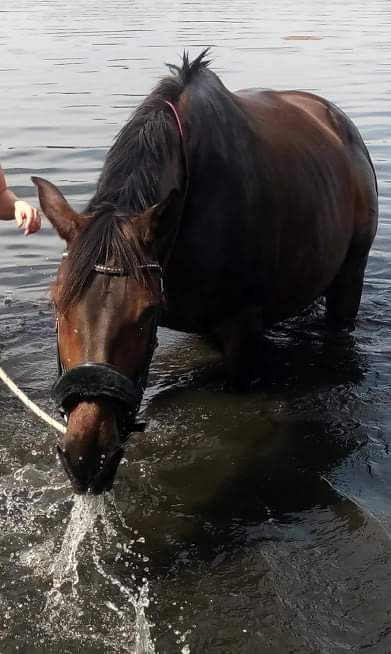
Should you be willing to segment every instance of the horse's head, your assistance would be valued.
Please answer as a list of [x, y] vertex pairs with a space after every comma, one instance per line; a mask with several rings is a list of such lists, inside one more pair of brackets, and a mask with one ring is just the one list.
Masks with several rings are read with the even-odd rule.
[[92, 215], [75, 213], [56, 186], [40, 178], [32, 178], [38, 189], [41, 208], [68, 247], [59, 269], [52, 293], [57, 319], [59, 378], [53, 389], [53, 397], [67, 418], [67, 429], [62, 445], [58, 449], [60, 458], [76, 492], [83, 493], [88, 490], [98, 493], [111, 488], [123, 450], [122, 446], [130, 432], [138, 430], [135, 422], [156, 340], [159, 309], [162, 301], [162, 254], [170, 231], [168, 219], [175, 193], [170, 193], [167, 200], [135, 216], [120, 214], [108, 205]]

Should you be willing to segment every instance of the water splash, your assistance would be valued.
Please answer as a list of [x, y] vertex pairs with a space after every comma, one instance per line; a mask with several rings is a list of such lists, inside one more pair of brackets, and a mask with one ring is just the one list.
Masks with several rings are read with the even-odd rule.
[[85, 537], [87, 533], [91, 531], [98, 516], [104, 514], [104, 496], [87, 495], [85, 496], [76, 496], [67, 528], [65, 533], [60, 551], [50, 570], [53, 580], [53, 589], [49, 592], [46, 608], [50, 604], [52, 605], [61, 600], [61, 589], [65, 583], [70, 583], [73, 595], [77, 594], [76, 587], [79, 582], [77, 554], [78, 549]]
[[[142, 586], [138, 589], [139, 593], [136, 597], [133, 592], [118, 579], [113, 575], [105, 570], [98, 556], [95, 547], [93, 553], [93, 558], [96, 568], [105, 579], [120, 591], [127, 601], [133, 607], [135, 614], [134, 635], [134, 643], [131, 650], [132, 654], [157, 654], [151, 636], [151, 626], [145, 614], [145, 610], [149, 605], [149, 585], [147, 579], [143, 577]], [[119, 610], [115, 604], [111, 602], [109, 608], [119, 613], [125, 613]]]
[[[133, 592], [118, 579], [113, 575], [105, 570], [94, 546], [92, 555], [96, 568], [104, 579], [119, 590], [121, 594], [133, 608], [135, 613], [134, 636], [134, 643], [131, 652], [134, 654], [157, 654], [151, 636], [151, 626], [145, 614], [145, 609], [149, 607], [149, 586], [147, 578], [143, 577], [142, 584], [138, 589], [138, 596]], [[114, 511], [122, 526], [129, 530], [123, 515], [115, 501], [114, 496], [110, 496], [110, 503]], [[107, 533], [110, 526], [107, 515], [102, 514], [102, 521]], [[117, 612], [121, 612], [112, 602], [110, 607]], [[139, 541], [144, 540], [139, 538]]]
[[[112, 573], [104, 562], [103, 552], [112, 550], [114, 539], [118, 540], [118, 534], [111, 518], [119, 519], [122, 528], [132, 531], [118, 511], [113, 497], [103, 495], [97, 496], [87, 495], [85, 496], [76, 496], [60, 550], [49, 570], [52, 580], [52, 588], [48, 591], [45, 611], [51, 628], [58, 630], [58, 623], [63, 624], [66, 616], [66, 624], [82, 620], [89, 596], [84, 597], [79, 582], [78, 566], [82, 557], [77, 552], [88, 534], [91, 539], [91, 546], [89, 550], [95, 569], [103, 579], [107, 588], [111, 586], [115, 588], [115, 601], [111, 600], [105, 602], [107, 608], [116, 613], [120, 621], [122, 637], [121, 651], [136, 654], [157, 654], [151, 635], [151, 626], [145, 613], [149, 605], [149, 587], [147, 578], [143, 577], [141, 586], [131, 589]], [[118, 604], [118, 597], [122, 597], [124, 601], [120, 607]], [[124, 545], [124, 551], [131, 554], [131, 549]], [[143, 542], [140, 537], [137, 542]], [[117, 549], [120, 544], [116, 542]], [[60, 614], [63, 619], [59, 621]]]

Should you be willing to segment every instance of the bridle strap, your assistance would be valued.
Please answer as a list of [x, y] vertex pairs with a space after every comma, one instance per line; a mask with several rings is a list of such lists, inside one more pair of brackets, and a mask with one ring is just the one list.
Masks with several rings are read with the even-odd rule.
[[188, 195], [190, 183], [190, 167], [185, 138], [185, 134], [182, 122], [178, 111], [174, 104], [170, 100], [165, 100], [164, 103], [168, 106], [174, 117], [179, 132], [180, 138], [181, 153], [183, 162], [185, 175], [183, 195], [182, 194], [181, 204], [175, 232], [172, 237], [172, 241], [171, 246], [166, 253], [163, 262], [163, 269], [166, 270], [168, 262], [174, 249], [180, 227]]
[[135, 384], [134, 382], [111, 365], [107, 363], [97, 363], [87, 361], [72, 368], [60, 377], [52, 388], [52, 398], [59, 409], [66, 411], [72, 398], [80, 398], [84, 399], [91, 398], [98, 396], [106, 397], [120, 402], [134, 410], [140, 404], [142, 395], [140, 385]]
[[189, 164], [186, 147], [185, 146], [185, 136], [183, 127], [182, 122], [177, 109], [171, 101], [165, 100], [164, 102], [170, 109], [174, 116], [178, 129], [181, 139], [181, 146], [182, 154], [185, 166], [185, 172], [186, 176], [185, 185], [185, 190], [184, 194], [183, 203], [185, 203], [187, 196], [189, 184], [189, 180], [190, 174]]
[[169, 106], [173, 113], [176, 120], [179, 132], [181, 136], [182, 140], [184, 140], [184, 133], [181, 121], [177, 110], [175, 106], [172, 102], [166, 100], [164, 101], [167, 106]]
[[[113, 266], [99, 264], [95, 264], [92, 268], [95, 272], [115, 276], [129, 276], [130, 274], [124, 268]], [[142, 269], [155, 270], [159, 271], [161, 277], [162, 275], [162, 269], [159, 263], [155, 262], [145, 264], [141, 264], [137, 266], [138, 269]], [[62, 258], [67, 258], [69, 254], [66, 250], [62, 255]]]
[[56, 316], [56, 350], [57, 368], [58, 378], [60, 378], [64, 373], [65, 372], [61, 361], [59, 345], [59, 341], [60, 337], [59, 332], [59, 321], [57, 315]]

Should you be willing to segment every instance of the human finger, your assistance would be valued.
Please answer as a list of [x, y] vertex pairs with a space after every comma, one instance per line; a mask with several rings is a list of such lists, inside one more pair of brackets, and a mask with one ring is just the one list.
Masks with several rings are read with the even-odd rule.
[[31, 208], [32, 210], [31, 216], [28, 216], [26, 221], [25, 228], [25, 235], [28, 235], [33, 233], [39, 230], [41, 226], [41, 218], [40, 214], [38, 210], [34, 208]]

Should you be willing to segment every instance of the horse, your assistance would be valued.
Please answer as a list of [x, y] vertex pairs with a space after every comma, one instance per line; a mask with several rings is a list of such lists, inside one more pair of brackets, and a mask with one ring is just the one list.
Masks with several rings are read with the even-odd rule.
[[111, 489], [125, 443], [132, 432], [143, 429], [136, 419], [157, 339], [157, 326], [209, 336], [220, 350], [229, 379], [242, 387], [262, 369], [262, 335], [269, 326], [295, 315], [323, 295], [326, 300], [326, 322], [333, 328], [352, 329], [358, 312], [368, 254], [376, 232], [378, 209], [376, 175], [369, 153], [355, 125], [337, 106], [317, 95], [304, 91], [245, 90], [231, 93], [212, 70], [205, 51], [192, 61], [185, 52], [180, 66], [169, 66], [169, 72], [143, 101], [119, 133], [105, 159], [93, 196], [82, 213], [76, 212], [55, 185], [39, 177], [31, 178], [38, 189], [40, 207], [67, 246], [51, 293], [56, 312], [59, 376], [51, 394], [67, 419], [67, 430], [58, 453], [76, 493], [97, 493]]

